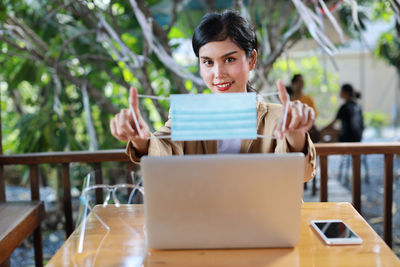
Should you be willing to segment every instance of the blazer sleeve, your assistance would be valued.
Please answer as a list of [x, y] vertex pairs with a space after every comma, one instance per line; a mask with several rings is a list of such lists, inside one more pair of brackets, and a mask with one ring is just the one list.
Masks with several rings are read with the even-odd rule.
[[[163, 127], [162, 127], [156, 132], [151, 134], [149, 142], [148, 153], [147, 155], [152, 156], [158, 156], [179, 155], [183, 155], [183, 141], [171, 141], [171, 138], [166, 139], [156, 138], [162, 136], [171, 136], [171, 122], [172, 121], [168, 120]], [[131, 161], [135, 163], [140, 164], [140, 158], [146, 154], [140, 154], [133, 145], [131, 141], [129, 141], [126, 148], [126, 153], [129, 157]]]
[[[304, 178], [304, 182], [306, 182], [310, 180], [315, 176], [317, 167], [316, 156], [316, 152], [315, 147], [308, 133], [306, 133], [306, 141], [304, 151], [302, 151], [305, 155], [305, 159]], [[275, 148], [275, 153], [286, 153], [291, 152], [290, 147], [286, 138], [285, 138], [281, 140], [277, 140], [277, 144]]]

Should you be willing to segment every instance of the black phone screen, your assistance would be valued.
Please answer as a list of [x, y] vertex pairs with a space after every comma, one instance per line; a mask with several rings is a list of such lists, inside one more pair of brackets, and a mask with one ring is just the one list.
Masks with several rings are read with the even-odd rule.
[[315, 224], [327, 238], [359, 238], [342, 222], [316, 222]]

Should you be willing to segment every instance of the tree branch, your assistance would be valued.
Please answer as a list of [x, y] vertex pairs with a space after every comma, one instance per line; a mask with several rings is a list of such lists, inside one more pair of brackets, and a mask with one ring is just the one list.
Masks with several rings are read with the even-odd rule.
[[88, 35], [90, 34], [97, 33], [97, 30], [95, 29], [91, 29], [93, 30], [89, 30], [78, 33], [75, 35], [71, 37], [63, 43], [60, 49], [57, 57], [55, 61], [56, 66], [57, 65], [64, 51], [68, 44], [69, 44], [74, 41], [78, 38], [82, 36]]
[[[33, 57], [37, 59], [37, 61], [41, 61], [44, 65], [51, 66], [51, 67], [55, 66], [55, 61], [52, 57], [47, 57], [46, 54], [41, 54], [34, 50], [29, 50], [26, 48], [22, 48], [7, 38], [0, 35], [0, 39], [3, 40], [13, 47], [21, 51], [30, 53]], [[88, 84], [88, 91], [94, 99], [96, 99], [97, 103], [103, 107], [106, 110], [113, 114], [117, 113], [118, 111], [110, 102], [107, 98], [90, 84]], [[58, 65], [55, 67], [55, 71], [64, 79], [68, 81], [73, 84], [79, 88], [82, 86], [83, 82], [82, 80], [70, 74], [70, 72]]]
[[174, 0], [173, 2], [173, 6], [171, 14], [171, 18], [167, 28], [166, 32], [169, 32], [174, 24], [175, 24], [177, 17], [177, 9], [178, 5], [181, 0]]
[[[164, 48], [154, 37], [152, 29], [153, 20], [149, 23], [148, 19], [142, 11], [134, 0], [130, 0], [130, 3], [134, 11], [136, 17], [142, 29], [144, 37], [145, 37], [148, 43], [157, 56], [164, 65], [174, 73], [183, 79], [189, 79], [197, 85], [204, 86], [204, 82], [201, 78], [197, 77], [192, 74], [187, 70], [178, 64], [176, 62]], [[140, 3], [141, 1], [137, 1]]]
[[48, 48], [45, 42], [32, 31], [28, 26], [24, 25], [24, 23], [20, 22], [15, 18], [11, 17], [13, 16], [7, 15], [8, 21], [12, 22], [13, 25], [20, 27], [27, 36], [35, 43], [38, 48], [45, 52], [49, 51], [48, 50]]
[[400, 25], [400, 0], [390, 0], [392, 6], [392, 10], [393, 9], [397, 20], [397, 24]]
[[49, 14], [40, 21], [40, 24], [45, 23], [52, 17], [55, 15], [61, 10], [65, 8], [74, 2], [71, 1], [66, 3], [65, 3], [51, 11]]
[[270, 55], [264, 65], [271, 65], [279, 56], [282, 52], [284, 50], [285, 46], [292, 36], [300, 29], [302, 20], [301, 22], [299, 15], [295, 21], [294, 25], [284, 34], [279, 45], [277, 47]]

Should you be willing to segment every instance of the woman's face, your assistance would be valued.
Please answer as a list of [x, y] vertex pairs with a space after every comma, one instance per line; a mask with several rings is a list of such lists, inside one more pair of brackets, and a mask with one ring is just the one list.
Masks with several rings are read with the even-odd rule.
[[255, 49], [250, 58], [247, 57], [244, 50], [242, 49], [229, 39], [228, 40], [211, 42], [204, 45], [199, 49], [200, 69], [200, 73], [208, 88], [214, 93], [222, 93], [247, 92], [246, 87], [249, 77], [249, 72], [254, 68], [257, 57], [257, 53]]

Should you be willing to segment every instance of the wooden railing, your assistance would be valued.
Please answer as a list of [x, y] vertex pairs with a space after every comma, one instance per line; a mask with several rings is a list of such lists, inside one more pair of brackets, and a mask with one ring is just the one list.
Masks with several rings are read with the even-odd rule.
[[[135, 169], [134, 165], [125, 154], [125, 150], [120, 150], [108, 150], [92, 152], [68, 152], [38, 153], [14, 155], [6, 155], [0, 156], [0, 201], [5, 201], [5, 179], [3, 169], [3, 165], [28, 165], [30, 172], [31, 196], [33, 200], [39, 200], [39, 179], [38, 166], [41, 164], [60, 164], [64, 196], [63, 197], [64, 214], [66, 219], [65, 230], [68, 237], [74, 229], [73, 225], [70, 177], [70, 163], [76, 162], [87, 163], [92, 163], [96, 171], [101, 171], [102, 162], [127, 162], [127, 170]], [[327, 157], [330, 155], [339, 155], [348, 154], [352, 156], [353, 162], [352, 198], [354, 207], [361, 213], [361, 191], [360, 156], [364, 154], [383, 154], [385, 158], [384, 173], [384, 240], [391, 248], [392, 242], [392, 216], [393, 184], [393, 160], [394, 154], [400, 154], [400, 143], [332, 143], [328, 144], [316, 144], [316, 148], [317, 154], [320, 158], [321, 179], [320, 186], [320, 200], [324, 202], [328, 201], [328, 190], [327, 186], [328, 176], [328, 162]], [[101, 175], [96, 178], [96, 183], [103, 183]]]
[[31, 188], [31, 200], [39, 200], [40, 197], [39, 192], [40, 183], [38, 167], [41, 164], [60, 164], [61, 170], [61, 179], [63, 187], [63, 203], [65, 219], [65, 227], [66, 235], [68, 236], [74, 231], [74, 225], [72, 215], [71, 187], [70, 180], [70, 163], [78, 162], [83, 163], [92, 163], [95, 171], [100, 174], [95, 177], [97, 183], [103, 183], [103, 179], [101, 174], [102, 162], [127, 162], [127, 170], [135, 169], [134, 164], [130, 162], [128, 157], [126, 156], [125, 151], [121, 149], [122, 150], [107, 150], [92, 152], [85, 151], [73, 152], [34, 153], [29, 154], [7, 155], [0, 156], [0, 201], [6, 201], [5, 190], [5, 180], [3, 168], [4, 165], [25, 165], [29, 166], [29, 176]]
[[328, 189], [327, 185], [328, 179], [328, 155], [351, 155], [352, 159], [352, 171], [353, 175], [352, 180], [352, 203], [356, 210], [361, 213], [361, 174], [360, 170], [361, 164], [361, 155], [372, 154], [384, 154], [384, 186], [383, 229], [384, 241], [392, 248], [392, 213], [393, 191], [393, 160], [395, 154], [400, 154], [400, 143], [331, 143], [329, 144], [316, 144], [317, 155], [319, 155], [320, 161], [321, 180], [320, 183], [320, 201], [324, 202], [328, 202]]

